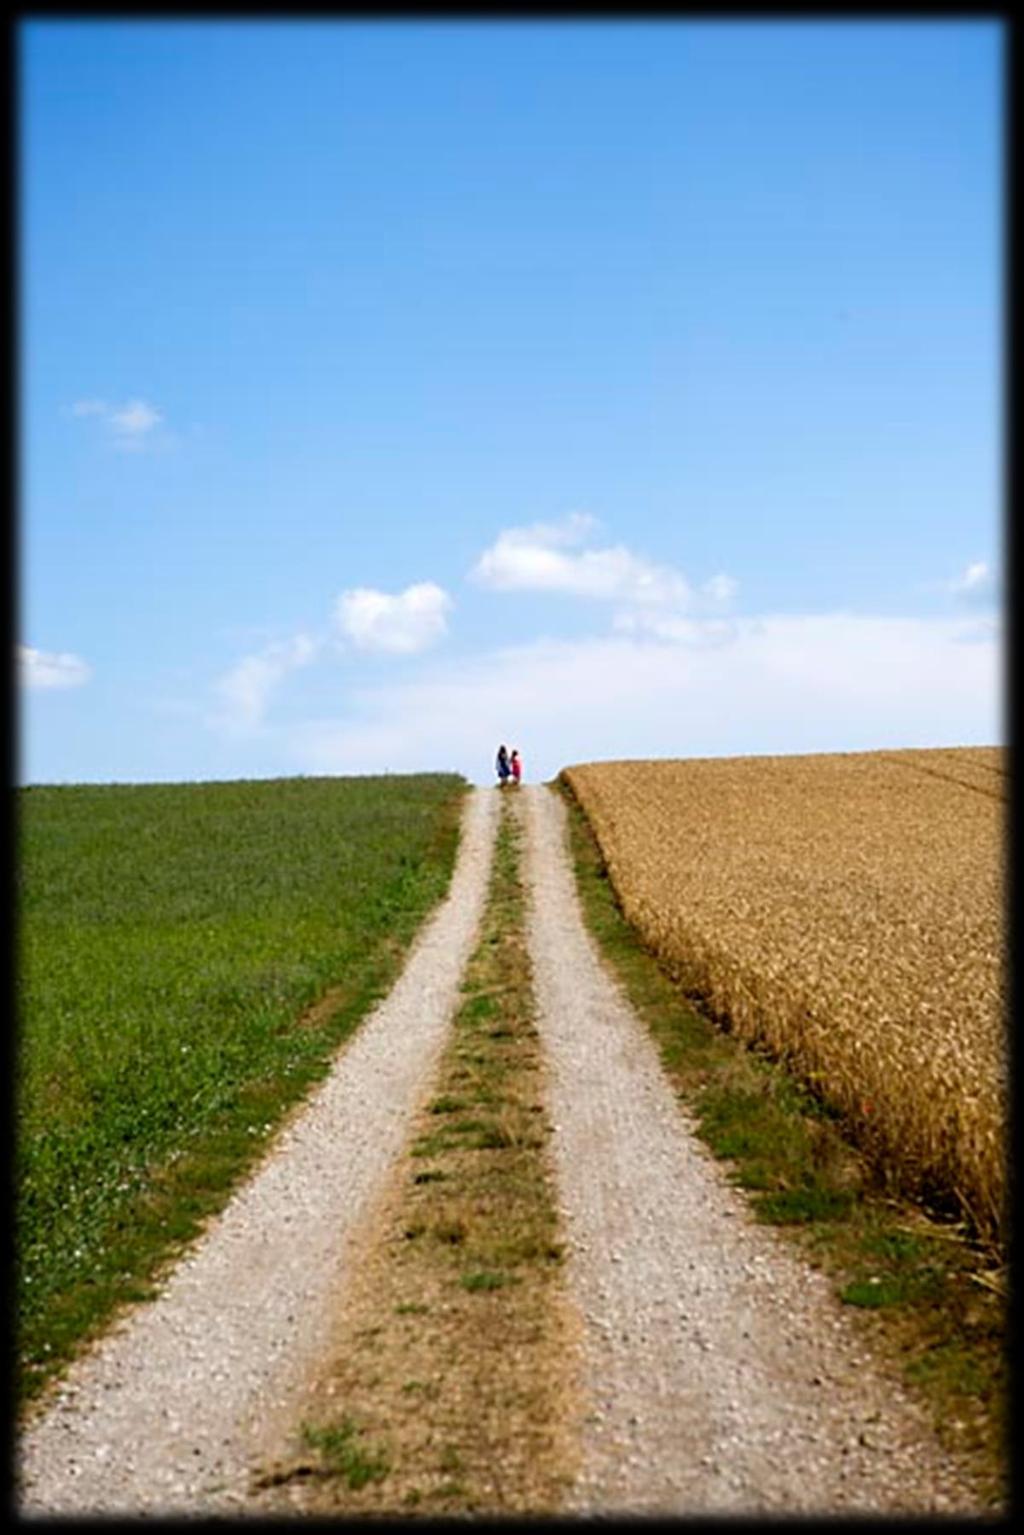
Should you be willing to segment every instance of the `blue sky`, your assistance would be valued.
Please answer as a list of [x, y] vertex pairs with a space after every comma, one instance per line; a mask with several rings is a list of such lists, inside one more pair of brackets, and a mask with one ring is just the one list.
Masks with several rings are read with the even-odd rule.
[[147, 781], [450, 769], [487, 783], [497, 741], [520, 747], [529, 780], [583, 760], [999, 743], [1002, 721], [1003, 25], [1000, 21], [183, 21], [23, 21], [20, 34], [20, 781]]

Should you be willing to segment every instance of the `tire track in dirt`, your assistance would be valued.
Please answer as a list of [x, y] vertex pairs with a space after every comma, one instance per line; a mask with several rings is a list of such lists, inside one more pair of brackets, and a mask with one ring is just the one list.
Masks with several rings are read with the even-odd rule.
[[569, 1286], [583, 1314], [581, 1445], [584, 1465], [569, 1502], [573, 1513], [752, 1514], [984, 1512], [984, 1507], [938, 1445], [922, 1409], [868, 1360], [825, 1276], [807, 1267], [773, 1230], [756, 1224], [743, 1198], [697, 1139], [661, 1070], [652, 1041], [605, 969], [583, 923], [565, 844], [565, 808], [549, 789], [531, 786], [516, 792], [527, 835], [528, 931], [541, 1037], [550, 1060], [554, 1153], [567, 1236]]
[[351, 1239], [382, 1187], [408, 1132], [414, 1110], [433, 1074], [483, 909], [496, 825], [497, 795], [478, 789], [467, 797], [459, 855], [448, 896], [418, 936], [397, 984], [348, 1043], [326, 1079], [275, 1141], [264, 1162], [173, 1271], [156, 1301], [131, 1309], [70, 1371], [22, 1435], [18, 1459], [20, 1513], [24, 1515], [238, 1513], [246, 1503], [249, 1465], [290, 1419], [320, 1352], [325, 1322], [355, 1258]]

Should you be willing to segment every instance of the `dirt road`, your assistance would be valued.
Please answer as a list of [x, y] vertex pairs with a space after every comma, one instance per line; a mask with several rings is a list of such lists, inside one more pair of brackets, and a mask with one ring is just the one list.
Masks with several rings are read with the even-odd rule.
[[[660, 1069], [649, 1038], [606, 973], [584, 928], [565, 849], [563, 805], [542, 786], [509, 791], [525, 832], [530, 944], [540, 1033], [550, 1064], [553, 1149], [566, 1239], [569, 1289], [580, 1315], [578, 1442], [583, 1464], [564, 1513], [981, 1513], [969, 1487], [948, 1464], [918, 1409], [866, 1360], [827, 1284], [750, 1215], [741, 1197], [696, 1140]], [[137, 1309], [74, 1369], [22, 1444], [23, 1514], [245, 1512], [247, 1470], [295, 1420], [323, 1324], [360, 1259], [353, 1241], [403, 1142], [413, 1108], [424, 1100], [482, 908], [499, 802], [498, 792], [478, 789], [468, 802], [463, 843], [450, 895], [422, 935], [394, 991], [341, 1053], [333, 1074], [275, 1144], [263, 1166], [180, 1265], [159, 1300]]]

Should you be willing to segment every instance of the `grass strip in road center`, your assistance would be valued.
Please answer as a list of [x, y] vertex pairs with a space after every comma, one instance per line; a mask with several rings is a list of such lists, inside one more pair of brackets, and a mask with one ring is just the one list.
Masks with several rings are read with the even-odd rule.
[[574, 1324], [562, 1290], [562, 1251], [547, 1146], [550, 1126], [543, 1099], [543, 1073], [524, 932], [524, 894], [519, 875], [519, 824], [514, 808], [503, 800], [490, 889], [479, 942], [463, 980], [461, 1001], [431, 1094], [420, 1113], [390, 1192], [377, 1215], [293, 1448], [256, 1478], [268, 1508], [332, 1515], [542, 1513], [557, 1509], [570, 1479], [570, 1392], [566, 1374]]
[[861, 1323], [866, 1346], [927, 1400], [941, 1439], [967, 1466], [994, 1507], [1005, 1497], [1008, 1471], [1005, 1271], [959, 1225], [901, 1198], [843, 1135], [841, 1120], [787, 1072], [783, 1064], [729, 1032], [725, 1020], [713, 1021], [662, 969], [619, 909], [597, 838], [569, 787], [559, 785], [568, 813], [569, 848], [585, 921], [640, 1018], [649, 1029], [678, 1098], [694, 1116], [698, 1133], [714, 1154], [727, 1163], [732, 1180], [747, 1192], [755, 1217], [784, 1231], [810, 1262], [829, 1274], [839, 1296]]

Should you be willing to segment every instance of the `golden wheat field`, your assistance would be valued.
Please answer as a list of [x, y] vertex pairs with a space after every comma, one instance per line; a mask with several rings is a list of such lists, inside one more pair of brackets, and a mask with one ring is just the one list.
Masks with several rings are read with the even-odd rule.
[[686, 990], [701, 995], [740, 1035], [765, 1042], [841, 1110], [910, 1191], [939, 1188], [953, 1195], [986, 1235], [998, 1237], [1004, 1227], [1007, 1078], [1004, 930], [1004, 852], [1007, 760], [1002, 747], [704, 759], [606, 762], [571, 766], [562, 775], [591, 822], [624, 914]]

